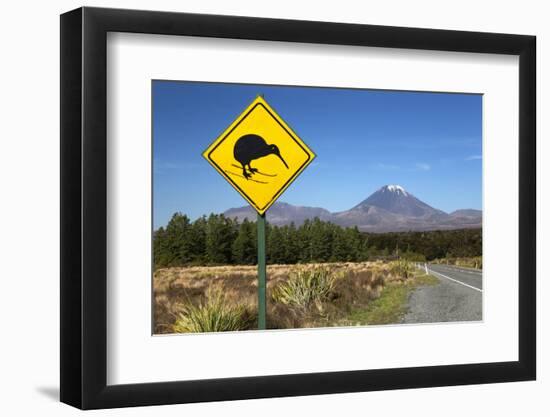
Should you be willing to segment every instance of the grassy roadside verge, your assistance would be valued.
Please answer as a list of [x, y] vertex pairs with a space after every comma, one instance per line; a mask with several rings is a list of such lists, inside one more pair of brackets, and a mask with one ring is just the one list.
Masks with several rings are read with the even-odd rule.
[[352, 311], [349, 320], [357, 325], [371, 325], [394, 324], [399, 322], [401, 318], [407, 311], [407, 302], [409, 294], [416, 288], [420, 286], [435, 285], [440, 281], [433, 276], [420, 273], [414, 276], [409, 282], [403, 283], [391, 283], [385, 286], [379, 298], [371, 302], [366, 309]]
[[[272, 265], [268, 267], [267, 302], [267, 321], [269, 329], [282, 329], [355, 326], [356, 325], [397, 323], [405, 312], [409, 294], [416, 286], [429, 284], [434, 278], [428, 277], [411, 262], [404, 260], [389, 261], [332, 263], [295, 265]], [[203, 333], [207, 332], [253, 330], [257, 328], [257, 271], [255, 266], [224, 266], [169, 268], [154, 271], [154, 284], [155, 310], [154, 315], [155, 333]]]

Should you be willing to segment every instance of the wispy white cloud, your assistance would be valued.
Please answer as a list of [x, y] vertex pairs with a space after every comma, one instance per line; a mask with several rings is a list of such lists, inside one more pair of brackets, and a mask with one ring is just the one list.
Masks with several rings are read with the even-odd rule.
[[415, 165], [417, 170], [424, 171], [428, 171], [432, 168], [431, 167], [429, 164], [425, 163], [416, 163]]
[[377, 137], [368, 140], [372, 143], [381, 143], [381, 144], [394, 146], [400, 149], [430, 149], [453, 148], [459, 149], [462, 148], [470, 148], [470, 152], [474, 152], [473, 147], [479, 148], [481, 144], [481, 136], [467, 137], [455, 137], [441, 138], [436, 141], [426, 141], [421, 137], [415, 137], [407, 136], [405, 137], [392, 137], [390, 141], [388, 137]]
[[372, 168], [383, 170], [396, 170], [400, 169], [400, 166], [394, 164], [378, 163], [371, 166], [374, 167]]
[[477, 160], [481, 160], [482, 158], [482, 156], [480, 155], [471, 155], [464, 159], [467, 161]]
[[194, 169], [199, 168], [202, 166], [198, 163], [191, 162], [179, 163], [174, 162], [155, 159], [153, 165], [154, 171], [158, 173], [175, 170], [188, 169]]

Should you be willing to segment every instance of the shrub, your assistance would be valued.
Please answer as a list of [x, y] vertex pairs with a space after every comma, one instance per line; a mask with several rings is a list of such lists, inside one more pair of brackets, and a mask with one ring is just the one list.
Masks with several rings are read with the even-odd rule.
[[335, 282], [338, 276], [332, 273], [326, 268], [321, 268], [307, 269], [303, 268], [292, 273], [287, 281], [280, 284], [273, 290], [273, 299], [277, 302], [287, 305], [307, 309], [311, 304], [327, 300], [334, 287]]
[[437, 259], [431, 262], [438, 264], [442, 264], [453, 265], [461, 267], [466, 267], [478, 269], [482, 269], [483, 265], [482, 256], [478, 256], [474, 257], [459, 257], [461, 258], [453, 257], [448, 257]]
[[408, 261], [403, 259], [399, 259], [399, 260], [391, 262], [390, 269], [391, 273], [402, 279], [407, 279], [413, 276], [414, 272], [414, 265]]
[[190, 303], [183, 307], [182, 311], [178, 313], [177, 318], [173, 326], [173, 331], [178, 333], [195, 332], [216, 332], [246, 330], [250, 325], [250, 319], [244, 306], [232, 306], [226, 304], [222, 288], [210, 288], [206, 294], [207, 300], [201, 303], [197, 306]]
[[412, 252], [407, 251], [402, 254], [402, 259], [405, 259], [412, 262], [426, 262], [426, 256], [422, 254], [418, 253]]
[[483, 267], [482, 257], [480, 256], [474, 258], [474, 263], [473, 267], [478, 269], [482, 269]]

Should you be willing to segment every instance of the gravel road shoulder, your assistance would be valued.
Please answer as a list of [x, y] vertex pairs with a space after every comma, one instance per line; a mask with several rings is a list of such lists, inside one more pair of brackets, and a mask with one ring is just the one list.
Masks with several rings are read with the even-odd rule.
[[408, 300], [408, 311], [402, 319], [402, 323], [426, 323], [460, 321], [478, 321], [482, 320], [482, 293], [454, 282], [444, 279], [438, 277], [439, 284], [431, 286], [421, 286], [410, 293]]

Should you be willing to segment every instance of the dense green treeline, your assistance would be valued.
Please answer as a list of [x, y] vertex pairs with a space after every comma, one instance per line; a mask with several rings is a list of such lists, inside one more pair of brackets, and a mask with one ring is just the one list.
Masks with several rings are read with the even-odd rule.
[[482, 256], [482, 229], [459, 229], [459, 230], [412, 232], [398, 232], [378, 234], [369, 234], [368, 238], [371, 244], [378, 249], [385, 248], [399, 248], [404, 251], [423, 255], [429, 261], [442, 258], [477, 257]]
[[[362, 233], [356, 228], [344, 228], [316, 218], [305, 222], [297, 228], [294, 224], [283, 226], [267, 225], [267, 263], [288, 264], [317, 262], [362, 261], [388, 257], [400, 256], [419, 261], [447, 257], [481, 256], [481, 229], [471, 229], [448, 231], [383, 233], [384, 234]], [[192, 222], [185, 214], [175, 213], [165, 228], [161, 227], [154, 232], [153, 240], [155, 268], [190, 265], [239, 264], [256, 264], [256, 223], [245, 220], [240, 223], [223, 215], [212, 214], [208, 217], [204, 216]]]

